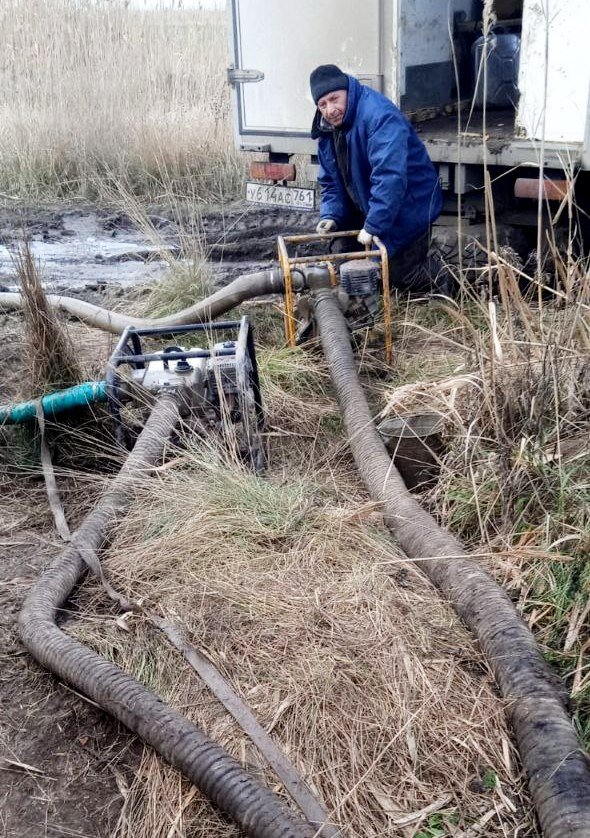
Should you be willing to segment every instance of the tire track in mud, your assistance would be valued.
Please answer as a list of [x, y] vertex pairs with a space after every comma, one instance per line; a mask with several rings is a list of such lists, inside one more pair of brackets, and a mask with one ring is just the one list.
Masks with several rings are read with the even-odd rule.
[[216, 256], [226, 261], [260, 259], [276, 259], [276, 240], [279, 235], [301, 234], [314, 232], [319, 216], [318, 212], [290, 211], [269, 207], [239, 204], [227, 212], [211, 212], [204, 215], [202, 221], [207, 247], [213, 261]]
[[141, 222], [122, 212], [109, 212], [91, 205], [83, 207], [73, 206], [0, 208], [0, 284], [7, 290], [17, 290], [11, 253], [25, 238], [29, 240], [34, 258], [40, 263], [42, 276], [47, 287], [57, 293], [101, 292], [112, 287], [127, 288], [144, 281], [155, 282], [169, 270], [165, 256], [188, 260], [202, 252], [211, 264], [217, 283], [224, 284], [240, 273], [258, 270], [276, 260], [276, 240], [278, 235], [313, 232], [319, 214], [253, 205], [239, 202], [224, 207], [171, 209], [163, 207], [145, 209]]

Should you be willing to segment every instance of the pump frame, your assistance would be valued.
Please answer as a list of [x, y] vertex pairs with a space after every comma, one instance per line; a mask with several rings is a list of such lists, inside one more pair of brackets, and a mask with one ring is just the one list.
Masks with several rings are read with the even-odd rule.
[[295, 300], [292, 277], [292, 271], [297, 268], [313, 265], [325, 265], [329, 271], [331, 283], [335, 288], [339, 283], [336, 268], [336, 263], [359, 259], [373, 259], [378, 258], [381, 264], [381, 272], [383, 299], [383, 310], [385, 341], [385, 360], [388, 365], [392, 363], [393, 351], [391, 296], [389, 282], [389, 264], [387, 251], [383, 243], [376, 237], [372, 238], [377, 247], [357, 252], [321, 254], [316, 256], [299, 256], [289, 255], [287, 244], [302, 244], [320, 241], [327, 242], [338, 238], [357, 237], [359, 230], [321, 234], [313, 234], [286, 236], [278, 236], [277, 242], [279, 263], [284, 277], [284, 319], [286, 340], [291, 349], [296, 347], [296, 333]]
[[[125, 433], [121, 417], [122, 400], [121, 377], [118, 371], [122, 365], [128, 365], [134, 369], [144, 369], [147, 363], [154, 361], [161, 361], [165, 364], [169, 361], [195, 358], [204, 359], [235, 355], [241, 388], [245, 392], [249, 384], [254, 397], [254, 407], [256, 419], [256, 430], [261, 433], [264, 427], [264, 415], [261, 397], [260, 384], [252, 326], [248, 317], [244, 316], [238, 321], [219, 321], [171, 327], [126, 328], [116, 345], [107, 363], [106, 376], [106, 391], [108, 407], [113, 423], [115, 435], [118, 441], [125, 444]], [[199, 348], [175, 351], [144, 352], [141, 338], [165, 337], [174, 338], [178, 336], [200, 332], [209, 334], [222, 331], [234, 332], [236, 345], [235, 349], [218, 349], [214, 350]], [[250, 362], [250, 369], [247, 373], [247, 358]]]

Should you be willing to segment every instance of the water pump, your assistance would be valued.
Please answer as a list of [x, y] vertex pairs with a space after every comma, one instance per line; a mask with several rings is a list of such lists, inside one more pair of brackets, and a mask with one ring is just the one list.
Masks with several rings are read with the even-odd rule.
[[383, 320], [386, 364], [392, 364], [392, 323], [388, 257], [386, 249], [380, 241], [374, 238], [374, 248], [361, 251], [310, 254], [310, 246], [320, 244], [332, 249], [338, 240], [356, 239], [358, 231], [336, 232], [338, 233], [278, 237], [278, 256], [284, 279], [284, 309], [286, 342], [293, 347], [314, 330], [309, 307], [300, 295], [298, 301], [299, 311], [303, 313], [303, 323], [298, 322], [296, 311], [296, 292], [292, 276], [314, 266], [325, 267], [329, 272], [332, 286], [336, 289], [351, 328], [364, 328], [373, 326], [381, 312]]
[[[264, 421], [253, 333], [249, 319], [244, 317], [239, 321], [222, 321], [169, 328], [126, 329], [113, 352], [107, 366], [107, 399], [117, 440], [125, 445], [129, 442], [130, 428], [124, 423], [124, 405], [145, 403], [147, 394], [155, 395], [171, 389], [182, 391], [184, 417], [196, 429], [217, 432], [229, 447], [238, 452], [240, 458], [257, 470], [263, 466], [262, 434]], [[145, 350], [145, 342], [165, 338], [196, 340], [201, 346], [187, 347], [174, 343], [161, 348]], [[214, 341], [214, 336], [224, 337], [221, 341]]]

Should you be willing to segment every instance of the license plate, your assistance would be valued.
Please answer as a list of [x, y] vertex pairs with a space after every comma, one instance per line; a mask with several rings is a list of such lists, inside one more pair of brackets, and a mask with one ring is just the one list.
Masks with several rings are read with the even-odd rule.
[[313, 189], [252, 182], [246, 182], [246, 201], [254, 203], [306, 210], [313, 210], [315, 206], [315, 193]]

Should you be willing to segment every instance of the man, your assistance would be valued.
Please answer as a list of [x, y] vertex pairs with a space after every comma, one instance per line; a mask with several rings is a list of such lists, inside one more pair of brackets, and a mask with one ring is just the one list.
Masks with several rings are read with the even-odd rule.
[[357, 239], [361, 245], [370, 245], [375, 235], [386, 245], [390, 259], [391, 286], [402, 291], [450, 293], [450, 276], [438, 258], [429, 253], [431, 225], [442, 209], [442, 194], [437, 174], [424, 145], [407, 119], [390, 100], [344, 73], [335, 65], [321, 65], [310, 74], [310, 87], [317, 109], [312, 128], [312, 138], [318, 139], [319, 177], [321, 192], [320, 221], [316, 229], [319, 234], [362, 227]]

